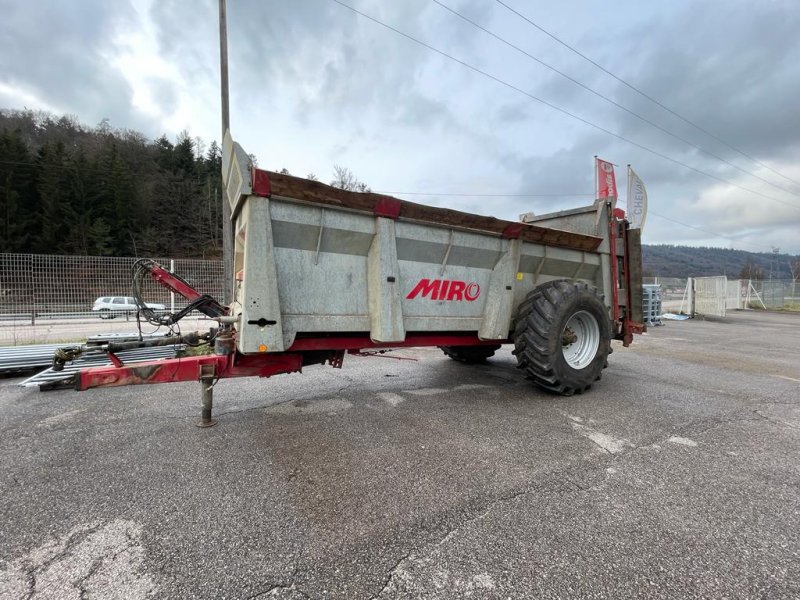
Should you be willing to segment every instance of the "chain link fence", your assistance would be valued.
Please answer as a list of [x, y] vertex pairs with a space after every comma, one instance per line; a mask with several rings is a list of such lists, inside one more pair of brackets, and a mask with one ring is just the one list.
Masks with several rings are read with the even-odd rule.
[[[40, 333], [43, 327], [47, 329], [46, 339], [61, 339], [59, 331], [95, 329], [101, 323], [105, 331], [115, 329], [110, 325], [134, 320], [133, 311], [127, 309], [126, 299], [131, 297], [132, 267], [136, 259], [131, 257], [68, 256], [0, 253], [0, 345], [15, 344], [22, 340], [42, 341]], [[734, 281], [728, 281], [728, 308], [800, 309], [800, 281], [784, 280], [740, 280], [741, 303], [734, 303]], [[157, 262], [185, 279], [197, 290], [221, 300], [223, 296], [223, 261], [212, 260], [156, 258]], [[687, 278], [657, 278], [645, 278], [642, 283], [660, 285], [663, 312], [688, 312]], [[185, 300], [148, 279], [143, 285], [144, 299], [149, 304], [164, 305], [163, 312], [174, 312], [185, 307]], [[107, 312], [94, 305], [99, 298], [108, 300], [102, 306], [112, 305]], [[123, 307], [118, 310], [113, 309], [115, 300]], [[88, 328], [79, 324], [88, 322], [95, 325]], [[114, 319], [100, 320], [100, 316]]]
[[[727, 309], [745, 309], [800, 310], [800, 280], [783, 279], [764, 280], [728, 279], [724, 291], [721, 285], [712, 293], [705, 289], [701, 292], [702, 302], [719, 297], [719, 302], [725, 295], [725, 305]], [[687, 313], [692, 310], [699, 310], [696, 305], [697, 297], [691, 299], [691, 290], [687, 290], [688, 278], [643, 278], [643, 283], [660, 285], [662, 290], [663, 308], [664, 312], [682, 312]], [[695, 278], [695, 288], [699, 280], [717, 279], [717, 278]]]
[[643, 279], [643, 284], [648, 285], [661, 285], [661, 305], [663, 312], [672, 312], [676, 313], [680, 311], [682, 303], [686, 306], [683, 307], [684, 312], [689, 309], [686, 303], [686, 294], [687, 278], [647, 277]]
[[773, 309], [788, 308], [796, 310], [800, 310], [800, 281], [786, 280], [753, 280], [749, 282], [752, 287], [747, 294], [748, 302], [750, 308], [764, 308]]
[[[40, 328], [53, 326], [57, 323], [104, 322], [106, 329], [112, 330], [111, 324], [134, 320], [134, 311], [130, 308], [132, 267], [137, 259], [132, 257], [65, 256], [0, 253], [0, 344], [17, 343], [17, 335], [6, 334], [11, 327], [16, 332], [21, 326]], [[155, 258], [158, 263], [182, 277], [200, 292], [223, 300], [223, 261], [188, 259]], [[163, 305], [163, 313], [176, 311], [186, 307], [186, 301], [179, 295], [173, 294], [153, 281], [147, 280], [143, 285], [144, 300], [149, 304]]]

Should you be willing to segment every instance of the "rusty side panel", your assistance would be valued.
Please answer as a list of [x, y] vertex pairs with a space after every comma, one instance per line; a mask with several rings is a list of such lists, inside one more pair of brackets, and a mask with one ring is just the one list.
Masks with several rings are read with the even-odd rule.
[[388, 203], [398, 208], [393, 209], [399, 218], [427, 222], [438, 225], [451, 226], [519, 238], [525, 241], [585, 251], [595, 251], [603, 239], [599, 237], [498, 219], [454, 210], [423, 205], [380, 194], [353, 192], [332, 187], [319, 182], [268, 171], [270, 182], [270, 190], [272, 195], [323, 205], [353, 209], [373, 213], [386, 213], [384, 208]]
[[627, 229], [627, 245], [626, 249], [628, 268], [628, 279], [627, 286], [630, 296], [630, 320], [638, 324], [643, 323], [643, 305], [642, 272], [641, 229]]

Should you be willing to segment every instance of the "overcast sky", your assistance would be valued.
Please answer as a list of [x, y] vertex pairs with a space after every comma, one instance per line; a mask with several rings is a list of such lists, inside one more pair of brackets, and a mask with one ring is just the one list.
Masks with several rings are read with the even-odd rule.
[[[591, 203], [593, 187], [592, 156], [598, 155], [617, 164], [618, 183], [624, 200], [626, 164], [631, 163], [647, 186], [651, 209], [644, 232], [645, 242], [717, 246], [766, 251], [772, 246], [800, 254], [800, 33], [800, 11], [795, 0], [775, 1], [566, 2], [503, 0], [513, 8], [627, 82], [720, 139], [709, 137], [608, 75], [493, 0], [440, 0], [446, 5], [547, 64], [664, 129], [673, 137], [579, 86], [463, 20], [431, 0], [342, 0], [363, 12], [519, 89], [515, 90], [433, 52], [329, 0], [228, 0], [232, 133], [264, 167], [331, 180], [333, 164], [345, 165], [376, 191], [392, 192], [407, 199], [512, 219], [522, 212], [542, 213]], [[217, 1], [0, 0], [0, 107], [41, 109], [72, 114], [91, 126], [108, 117], [114, 127], [138, 129], [152, 138], [185, 130], [208, 141], [220, 138]], [[530, 98], [528, 93], [635, 143], [624, 141]], [[667, 221], [660, 215], [715, 233], [705, 233]], [[399, 192], [463, 194], [423, 196]], [[683, 167], [642, 147], [695, 168]], [[744, 157], [719, 139], [759, 161]]]

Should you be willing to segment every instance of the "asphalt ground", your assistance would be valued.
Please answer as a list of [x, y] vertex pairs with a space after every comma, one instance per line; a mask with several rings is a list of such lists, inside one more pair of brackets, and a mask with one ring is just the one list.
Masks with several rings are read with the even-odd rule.
[[215, 389], [217, 426], [206, 430], [192, 426], [199, 412], [199, 384], [175, 384], [88, 391], [40, 392], [15, 386], [16, 380], [0, 379], [0, 598], [551, 598], [797, 598], [800, 588], [800, 314], [737, 313], [721, 321], [670, 322], [642, 337], [629, 350], [617, 345], [603, 377], [588, 394], [566, 398], [541, 393], [526, 383], [506, 348], [485, 366], [465, 366], [430, 348], [393, 353], [412, 360], [348, 357], [341, 371], [321, 366], [267, 380], [222, 380]]

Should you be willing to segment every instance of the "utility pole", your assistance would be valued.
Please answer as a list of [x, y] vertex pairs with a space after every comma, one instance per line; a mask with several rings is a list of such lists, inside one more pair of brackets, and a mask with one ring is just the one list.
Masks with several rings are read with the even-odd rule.
[[[228, 68], [226, 0], [219, 0], [219, 21], [221, 96], [222, 139], [223, 145], [225, 135], [230, 126]], [[233, 300], [233, 223], [231, 223], [231, 208], [226, 194], [222, 193], [222, 199], [223, 239], [224, 305], [229, 306]]]

